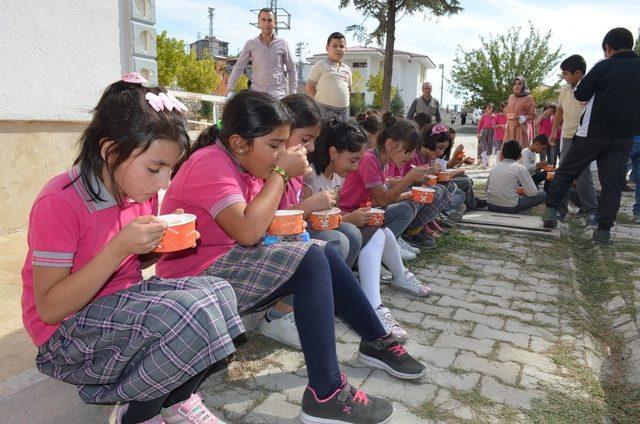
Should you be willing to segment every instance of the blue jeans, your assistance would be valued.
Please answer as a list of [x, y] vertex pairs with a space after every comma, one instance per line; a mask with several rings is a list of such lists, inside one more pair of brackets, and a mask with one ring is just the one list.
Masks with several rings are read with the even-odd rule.
[[632, 172], [635, 182], [635, 203], [633, 207], [633, 215], [640, 215], [640, 136], [637, 136], [632, 147], [630, 154], [630, 158], [632, 162]]

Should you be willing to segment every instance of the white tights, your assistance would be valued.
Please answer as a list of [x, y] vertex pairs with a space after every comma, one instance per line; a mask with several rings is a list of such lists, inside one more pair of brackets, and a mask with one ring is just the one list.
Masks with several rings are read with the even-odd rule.
[[380, 228], [361, 250], [358, 259], [358, 268], [361, 286], [372, 307], [375, 309], [382, 303], [380, 295], [380, 279], [381, 263], [385, 265], [392, 274], [393, 278], [397, 278], [404, 274], [405, 270], [402, 261], [399, 248], [395, 237], [389, 228]]

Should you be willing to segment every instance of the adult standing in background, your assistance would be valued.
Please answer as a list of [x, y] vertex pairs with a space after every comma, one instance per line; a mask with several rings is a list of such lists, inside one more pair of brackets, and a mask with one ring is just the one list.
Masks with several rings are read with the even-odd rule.
[[507, 122], [503, 140], [506, 141], [513, 139], [519, 141], [522, 149], [528, 148], [530, 139], [530, 129], [532, 121], [536, 118], [536, 109], [534, 101], [527, 86], [526, 81], [523, 76], [517, 76], [512, 83], [512, 88], [513, 94], [511, 94], [508, 100], [505, 112], [507, 117]]
[[467, 112], [463, 110], [461, 113], [460, 117], [461, 121], [461, 125], [465, 125], [466, 124], [466, 120]]
[[263, 7], [258, 14], [258, 26], [261, 32], [259, 36], [248, 40], [242, 50], [229, 78], [227, 89], [227, 93], [233, 93], [236, 82], [239, 77], [244, 71], [251, 60], [252, 64], [252, 90], [256, 91], [265, 92], [279, 99], [287, 95], [286, 84], [286, 77], [289, 77], [289, 95], [296, 92], [298, 78], [294, 61], [287, 42], [274, 34], [275, 23], [275, 15], [272, 9]]
[[415, 99], [410, 106], [406, 118], [412, 120], [413, 120], [416, 114], [421, 113], [425, 113], [431, 117], [433, 122], [441, 123], [441, 118], [439, 110], [440, 106], [438, 100], [432, 97], [432, 86], [430, 82], [424, 82], [422, 86], [422, 96]]

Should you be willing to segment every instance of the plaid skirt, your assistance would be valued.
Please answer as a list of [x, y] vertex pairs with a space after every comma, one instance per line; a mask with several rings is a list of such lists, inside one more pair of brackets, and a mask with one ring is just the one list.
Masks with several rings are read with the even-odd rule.
[[477, 157], [479, 159], [481, 158], [481, 154], [483, 151], [487, 152], [487, 155], [492, 155], [493, 147], [494, 132], [492, 128], [484, 128], [481, 132], [478, 140]]
[[[449, 190], [449, 183], [443, 184], [439, 184], [432, 187], [435, 191], [434, 199], [432, 203], [426, 204], [417, 203], [409, 200], [405, 202], [410, 202], [417, 207], [417, 212], [415, 217], [407, 228], [411, 229], [424, 227], [427, 223], [435, 219], [451, 200], [451, 193]], [[455, 187], [456, 186], [451, 183]]]
[[152, 277], [124, 290], [97, 299], [64, 321], [50, 339], [40, 347], [35, 361], [40, 371], [55, 378], [78, 386], [80, 396], [85, 403], [109, 403], [152, 400], [167, 394], [210, 366], [236, 351], [232, 340], [245, 331], [238, 314], [235, 293], [226, 281], [208, 277], [187, 277], [180, 279], [163, 279]]
[[242, 314], [254, 311], [267, 305], [262, 305], [263, 301], [290, 279], [310, 247], [314, 244], [324, 247], [326, 243], [319, 240], [313, 240], [309, 242], [281, 242], [271, 245], [258, 244], [247, 248], [236, 244], [229, 252], [219, 258], [200, 275], [219, 277], [229, 282], [236, 294], [238, 302], [238, 311]]

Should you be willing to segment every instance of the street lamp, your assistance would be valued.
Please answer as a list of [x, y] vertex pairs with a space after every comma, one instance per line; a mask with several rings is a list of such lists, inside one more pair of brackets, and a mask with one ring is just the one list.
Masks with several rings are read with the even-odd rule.
[[442, 107], [443, 101], [443, 93], [444, 75], [444, 64], [439, 64], [438, 68], [442, 70], [441, 77], [441, 85], [440, 92], [441, 90], [440, 99], [440, 104]]

